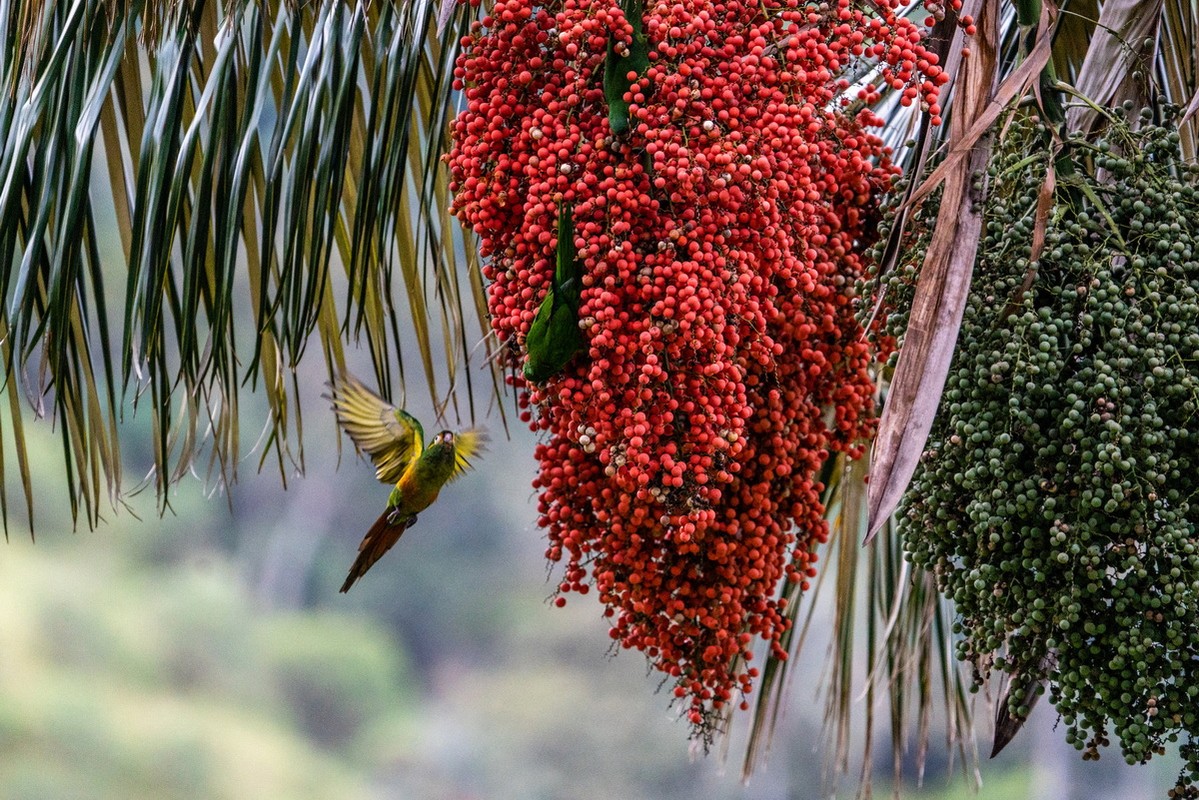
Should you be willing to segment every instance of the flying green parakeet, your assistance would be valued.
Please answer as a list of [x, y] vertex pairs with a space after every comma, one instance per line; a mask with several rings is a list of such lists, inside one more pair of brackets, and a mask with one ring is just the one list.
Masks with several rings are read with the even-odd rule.
[[461, 475], [471, 466], [470, 460], [484, 449], [486, 433], [473, 429], [456, 433], [446, 430], [439, 432], [426, 445], [421, 423], [403, 410], [388, 403], [352, 376], [345, 374], [333, 382], [331, 399], [338, 422], [360, 450], [369, 456], [376, 468], [376, 477], [383, 483], [394, 484], [386, 509], [366, 534], [359, 548], [359, 553], [340, 591], [345, 592], [386, 552], [393, 546], [407, 528], [416, 522], [417, 515], [432, 504], [445, 484]]

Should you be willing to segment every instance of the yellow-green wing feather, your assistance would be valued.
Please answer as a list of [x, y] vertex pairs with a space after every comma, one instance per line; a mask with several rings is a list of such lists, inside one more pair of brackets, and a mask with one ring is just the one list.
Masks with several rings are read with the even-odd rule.
[[397, 408], [384, 400], [351, 375], [345, 373], [333, 383], [333, 407], [339, 423], [360, 450], [369, 456], [376, 468], [376, 477], [385, 484], [395, 484], [411, 462], [420, 456], [424, 448], [424, 436], [422, 427], [416, 419], [403, 410]]
[[471, 460], [484, 450], [488, 439], [486, 432], [479, 429], [470, 429], [455, 434], [454, 441], [455, 468], [447, 482], [454, 480], [473, 467]]

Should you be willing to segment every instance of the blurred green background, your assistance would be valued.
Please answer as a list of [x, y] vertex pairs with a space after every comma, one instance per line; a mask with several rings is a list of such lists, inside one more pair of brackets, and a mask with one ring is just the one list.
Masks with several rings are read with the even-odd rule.
[[[256, 455], [247, 457], [231, 495], [213, 491], [198, 478], [187, 480], [170, 498], [172, 510], [160, 521], [150, 492], [141, 493], [96, 531], [71, 532], [59, 442], [49, 420], [28, 425], [38, 499], [35, 545], [17, 519], [0, 554], [0, 798], [13, 800], [215, 798], [455, 798], [810, 798], [833, 796], [836, 787], [823, 782], [821, 704], [816, 697], [825, 649], [817, 636], [799, 662], [769, 764], [743, 786], [738, 762], [746, 731], [735, 731], [728, 760], [692, 753], [686, 731], [638, 653], [611, 655], [605, 623], [595, 598], [572, 596], [563, 610], [548, 604], [555, 577], [546, 570], [531, 489], [533, 436], [516, 427], [509, 441], [493, 416], [491, 449], [472, 474], [446, 488], [441, 499], [347, 596], [336, 593], [364, 532], [385, 503], [387, 491], [344, 442], [340, 455], [332, 416], [319, 396], [323, 377], [314, 362], [305, 407], [306, 476], [291, 475], [285, 491], [273, 469], [256, 475]], [[1171, 782], [1173, 763], [1126, 769], [1114, 751], [1096, 765], [1083, 764], [1053, 730], [1053, 710], [1042, 707], [1030, 727], [996, 763], [984, 762], [982, 798], [1159, 798]], [[934, 737], [923, 791], [905, 791], [905, 797], [970, 797], [969, 785]], [[876, 794], [889, 796], [889, 741], [878, 731]], [[125, 430], [136, 457], [137, 418]], [[838, 796], [853, 797], [852, 782], [843, 781]], [[429, 408], [413, 405], [433, 430]]]

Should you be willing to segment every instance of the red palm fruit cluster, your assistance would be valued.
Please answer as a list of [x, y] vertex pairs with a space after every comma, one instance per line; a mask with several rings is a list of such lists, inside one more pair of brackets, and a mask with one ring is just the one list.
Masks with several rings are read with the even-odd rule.
[[802, 582], [815, 573], [816, 547], [828, 535], [816, 475], [832, 450], [856, 454], [871, 424], [874, 389], [868, 371], [872, 357], [856, 321], [854, 288], [863, 270], [861, 251], [873, 236], [874, 201], [894, 175], [868, 105], [879, 97], [875, 84], [859, 88], [853, 113], [845, 70], [868, 63], [880, 65], [875, 76], [936, 116], [938, 87], [947, 79], [922, 43], [924, 30], [900, 15], [896, 1], [801, 3], [791, 0], [646, 0], [640, 27], [648, 41], [649, 63], [643, 74], [628, 72], [629, 126], [625, 134], [613, 133], [602, 74], [640, 33], [612, 0], [501, 0], [466, 40], [455, 74], [467, 105], [454, 124], [450, 163], [455, 213], [481, 236], [493, 328], [519, 366], [530, 324], [554, 279], [560, 209], [570, 213], [583, 286], [578, 316], [587, 347], [545, 384], [523, 387], [533, 426], [548, 433], [538, 450], [541, 524], [548, 529], [550, 560], [567, 562], [560, 592], [597, 590], [620, 644], [644, 651], [654, 666], [671, 676], [697, 733], [708, 735], [722, 707], [753, 688], [752, 643], [760, 635], [784, 658], [779, 641], [788, 624], [778, 590], [784, 578]]

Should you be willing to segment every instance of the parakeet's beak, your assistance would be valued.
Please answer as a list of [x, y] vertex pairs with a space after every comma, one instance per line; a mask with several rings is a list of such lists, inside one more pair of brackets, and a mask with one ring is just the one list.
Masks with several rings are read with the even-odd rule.
[[450, 446], [454, 446], [455, 437], [454, 433], [450, 431], [443, 431], [438, 433], [435, 439], [436, 443]]

